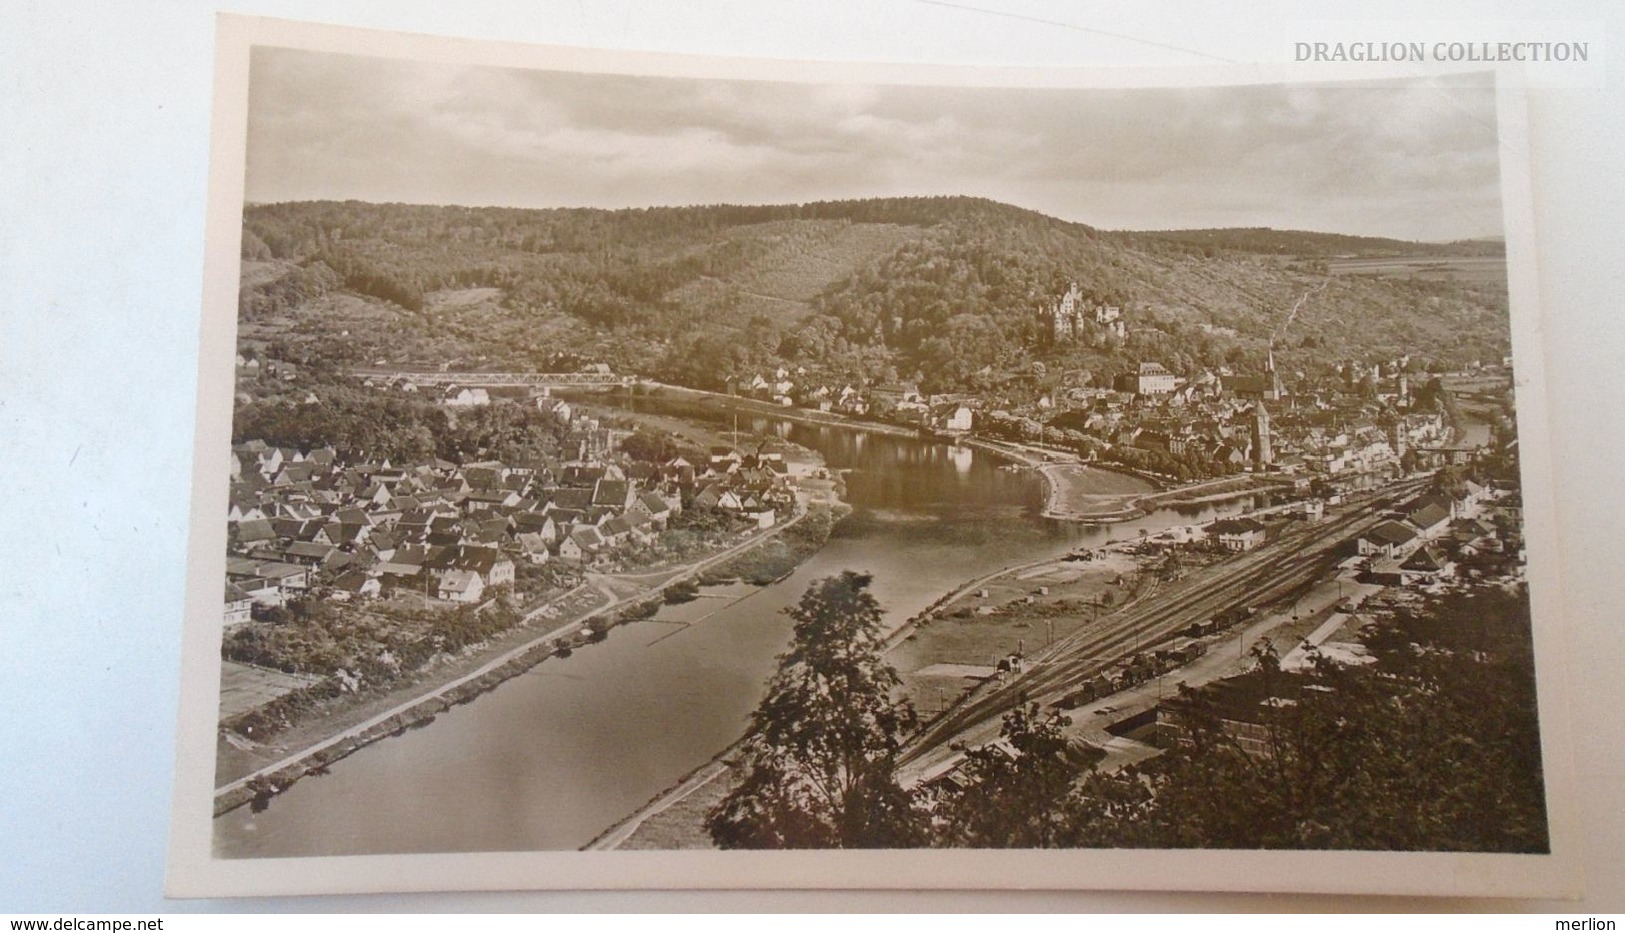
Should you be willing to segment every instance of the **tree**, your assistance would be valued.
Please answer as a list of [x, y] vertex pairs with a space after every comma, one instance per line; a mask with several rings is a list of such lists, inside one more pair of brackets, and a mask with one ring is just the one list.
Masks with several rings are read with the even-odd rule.
[[[1067, 800], [1058, 838], [1062, 846], [1269, 848], [1539, 852], [1549, 851], [1526, 595], [1489, 587], [1474, 593], [1446, 595], [1373, 624], [1365, 637], [1379, 668], [1339, 666], [1321, 657], [1305, 672], [1282, 672], [1262, 643], [1254, 650], [1259, 669], [1230, 681], [1228, 704], [1210, 691], [1181, 688], [1180, 741], [1166, 754], [1112, 773], [1091, 773]], [[1245, 697], [1245, 708], [1266, 710], [1244, 744], [1234, 730], [1235, 700]]]
[[1036, 848], [1054, 846], [1064, 815], [1060, 807], [1076, 775], [1076, 767], [1066, 758], [1067, 742], [1062, 730], [1071, 720], [1060, 714], [1043, 715], [1037, 703], [1020, 704], [1003, 718], [1000, 741], [967, 752], [963, 771], [970, 783], [946, 801], [937, 814], [941, 841], [949, 845], [972, 847]]
[[911, 706], [891, 695], [900, 681], [895, 670], [882, 660], [881, 608], [867, 589], [872, 576], [847, 571], [812, 583], [796, 607], [785, 610], [795, 621], [791, 648], [779, 657], [779, 668], [769, 681], [767, 695], [753, 715], [751, 732], [746, 742], [740, 782], [706, 818], [706, 828], [717, 845], [729, 848], [849, 848], [910, 846], [921, 841], [920, 821], [909, 796], [895, 781], [895, 756], [916, 719]]
[[676, 442], [668, 435], [645, 429], [638, 428], [620, 444], [622, 452], [635, 459], [655, 463], [664, 463], [678, 456], [679, 452]]

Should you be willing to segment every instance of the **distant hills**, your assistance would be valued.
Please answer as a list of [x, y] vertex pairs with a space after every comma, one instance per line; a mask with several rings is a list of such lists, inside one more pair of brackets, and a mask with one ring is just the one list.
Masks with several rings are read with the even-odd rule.
[[1499, 238], [1468, 239], [1446, 243], [1434, 243], [1305, 231], [1279, 230], [1264, 228], [1227, 228], [1124, 232], [1126, 236], [1137, 237], [1203, 248], [1283, 256], [1341, 258], [1386, 258], [1404, 256], [1459, 257], [1488, 257], [1505, 255], [1504, 241]]
[[[1409, 353], [1445, 366], [1504, 355], [1508, 345], [1505, 286], [1444, 276], [1334, 275], [1329, 259], [1500, 256], [1498, 241], [1435, 244], [1268, 229], [1108, 232], [980, 198], [946, 197], [821, 202], [801, 205], [532, 210], [331, 202], [254, 205], [245, 209], [240, 334], [247, 347], [330, 362], [437, 361], [452, 365], [535, 369], [595, 361], [684, 384], [718, 388], [781, 364], [802, 367], [827, 382], [917, 379], [926, 390], [1033, 393], [1056, 381], [1102, 381], [1142, 360], [1158, 360], [1177, 373], [1258, 367], [1273, 341], [1279, 363], [1305, 369]], [[1076, 338], [1055, 343], [1038, 310], [1058, 299], [1075, 282], [1086, 306], [1120, 307], [1127, 333], [1081, 328]]]

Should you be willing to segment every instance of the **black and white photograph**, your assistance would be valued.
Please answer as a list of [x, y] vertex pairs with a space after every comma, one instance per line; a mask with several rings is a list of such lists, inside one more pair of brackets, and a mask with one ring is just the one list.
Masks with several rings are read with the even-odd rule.
[[[833, 865], [835, 887], [896, 869], [909, 886], [1019, 886], [1032, 865], [1055, 887], [1464, 893], [1502, 877], [1561, 894], [1562, 778], [1547, 728], [1556, 553], [1532, 522], [1551, 495], [1538, 331], [1515, 283], [1528, 277], [1516, 111], [1491, 71], [1329, 81], [1089, 81], [1038, 71], [956, 81], [939, 72], [642, 59], [449, 45], [329, 31], [303, 46], [239, 27], [217, 102], [196, 489], [181, 756], [176, 815], [182, 890], [279, 891], [503, 886], [830, 885], [789, 866]], [[438, 868], [539, 854], [575, 868], [456, 879]]]

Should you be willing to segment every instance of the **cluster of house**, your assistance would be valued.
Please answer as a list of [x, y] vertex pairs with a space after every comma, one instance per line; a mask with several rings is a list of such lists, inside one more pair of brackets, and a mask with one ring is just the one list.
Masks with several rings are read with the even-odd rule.
[[887, 383], [861, 388], [852, 385], [798, 384], [796, 380], [807, 377], [807, 371], [799, 366], [794, 372], [780, 366], [771, 376], [757, 375], [742, 386], [742, 394], [786, 407], [795, 406], [853, 416], [884, 415], [888, 421], [951, 435], [965, 434], [972, 430], [977, 400], [965, 395], [923, 395], [915, 382]]
[[1433, 583], [1456, 575], [1458, 562], [1483, 556], [1516, 554], [1522, 560], [1521, 535], [1504, 535], [1492, 519], [1499, 517], [1510, 520], [1509, 527], [1521, 527], [1521, 495], [1514, 491], [1500, 491], [1467, 480], [1455, 494], [1435, 490], [1410, 503], [1407, 507], [1376, 525], [1356, 541], [1359, 555], [1366, 559], [1365, 578], [1377, 583], [1412, 586]]
[[[1107, 444], [1208, 462], [1222, 469], [1331, 474], [1367, 472], [1392, 467], [1408, 451], [1440, 452], [1450, 442], [1450, 428], [1441, 411], [1414, 407], [1406, 375], [1387, 363], [1387, 392], [1356, 391], [1356, 384], [1334, 380], [1295, 395], [1285, 388], [1271, 357], [1262, 375], [1205, 372], [1190, 380], [1175, 375], [1156, 362], [1146, 362], [1116, 380], [1114, 389], [1079, 388], [1059, 400], [1046, 396], [1036, 403], [1039, 413], [1062, 406], [1072, 411], [1070, 426]], [[1012, 420], [1039, 432], [1040, 423], [1004, 412], [993, 412], [992, 420]]]
[[[1413, 408], [1408, 378], [1397, 361], [1364, 369], [1351, 364], [1340, 371], [1344, 378], [1295, 395], [1286, 389], [1271, 356], [1262, 374], [1239, 374], [1223, 369], [1187, 379], [1150, 360], [1114, 380], [1114, 388], [1076, 388], [1037, 399], [1030, 416], [1002, 410], [983, 412], [981, 399], [964, 395], [926, 396], [912, 383], [881, 384], [864, 389], [819, 387], [797, 395], [795, 374], [781, 368], [772, 378], [757, 376], [748, 393], [767, 400], [854, 415], [886, 414], [888, 420], [950, 435], [968, 434], [981, 422], [1009, 425], [1037, 440], [1044, 431], [1039, 419], [1063, 407], [1073, 413], [1072, 427], [1109, 445], [1137, 448], [1210, 463], [1222, 469], [1325, 474], [1361, 473], [1392, 467], [1408, 451], [1438, 451], [1451, 441], [1448, 423], [1440, 411]], [[1370, 391], [1370, 372], [1384, 373], [1377, 392]]]
[[[457, 603], [479, 603], [491, 588], [514, 583], [517, 563], [562, 560], [585, 566], [608, 560], [628, 547], [653, 543], [683, 508], [711, 509], [737, 516], [756, 527], [771, 527], [780, 509], [794, 504], [789, 472], [781, 456], [719, 449], [698, 466], [681, 457], [659, 464], [600, 455], [568, 462], [547, 458], [511, 463], [491, 461], [459, 465], [440, 460], [409, 464], [345, 459], [330, 447], [306, 452], [250, 441], [232, 449], [225, 617], [226, 626], [249, 621], [255, 606], [272, 607], [317, 589], [329, 599], [344, 601], [377, 597], [390, 588]], [[569, 454], [580, 455], [592, 444], [584, 438]]]
[[[1414, 405], [1408, 356], [1374, 362], [1344, 362], [1336, 367], [1336, 377], [1289, 391], [1270, 351], [1263, 372], [1236, 372], [1225, 366], [1187, 378], [1150, 359], [1113, 378], [1111, 388], [1075, 387], [1042, 395], [1031, 405], [1008, 411], [972, 395], [923, 395], [915, 384], [905, 382], [866, 386], [817, 384], [804, 368], [778, 367], [734, 388], [743, 394], [784, 406], [798, 406], [849, 415], [877, 417], [947, 435], [961, 435], [985, 424], [1035, 440], [1044, 437], [1044, 421], [1061, 409], [1073, 414], [1071, 427], [1108, 445], [1142, 449], [1211, 465], [1215, 471], [1253, 470], [1286, 473], [1366, 473], [1393, 468], [1408, 451], [1416, 452], [1424, 467], [1471, 459], [1467, 452], [1448, 452], [1452, 431], [1441, 412]], [[1096, 332], [1124, 333], [1120, 307], [1090, 304], [1075, 282], [1058, 300], [1037, 309], [1052, 342], [1074, 341]]]
[[235, 359], [235, 377], [238, 384], [244, 386], [258, 382], [262, 377], [280, 381], [292, 381], [298, 376], [298, 369], [294, 364], [268, 358], [263, 360], [238, 353]]

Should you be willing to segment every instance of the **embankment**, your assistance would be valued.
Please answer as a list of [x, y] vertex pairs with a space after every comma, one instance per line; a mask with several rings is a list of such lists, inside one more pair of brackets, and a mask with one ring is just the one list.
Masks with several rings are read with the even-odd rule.
[[610, 628], [653, 616], [664, 602], [664, 591], [656, 591], [637, 600], [578, 620], [579, 630], [567, 635], [556, 632], [537, 640], [474, 677], [458, 680], [404, 707], [316, 747], [288, 763], [229, 784], [216, 791], [214, 813], [216, 817], [249, 803], [260, 807], [303, 777], [323, 774], [333, 764], [382, 739], [402, 735], [406, 730], [428, 726], [439, 714], [473, 700], [552, 657], [567, 657], [578, 647], [607, 638]]

